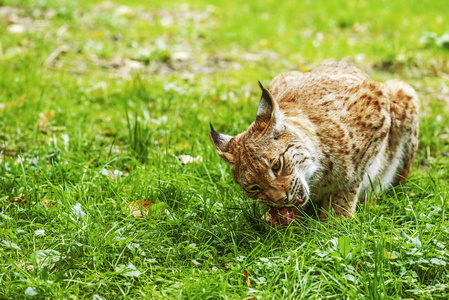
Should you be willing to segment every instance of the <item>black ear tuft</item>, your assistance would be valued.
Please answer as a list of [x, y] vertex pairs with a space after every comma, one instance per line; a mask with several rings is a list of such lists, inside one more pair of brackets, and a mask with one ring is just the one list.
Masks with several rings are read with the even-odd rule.
[[264, 87], [260, 81], [258, 81], [258, 83], [262, 91], [262, 95], [261, 98], [267, 100], [267, 101], [270, 105], [272, 110], [272, 98], [268, 90], [265, 88]]
[[220, 145], [220, 133], [218, 133], [218, 132], [214, 130], [214, 128], [211, 122], [209, 122], [210, 124], [210, 130], [211, 128], [210, 136], [215, 144], [218, 146]]
[[261, 99], [259, 105], [256, 118], [266, 118], [270, 119], [273, 111], [274, 110], [274, 106], [273, 99], [271, 95], [267, 89], [265, 89], [260, 81], [258, 81], [260, 87], [262, 91]]
[[212, 123], [210, 121], [210, 127], [211, 131], [209, 136], [210, 136], [212, 142], [217, 150], [221, 152], [225, 151], [226, 147], [229, 142], [233, 137], [231, 136], [222, 134], [214, 130]]

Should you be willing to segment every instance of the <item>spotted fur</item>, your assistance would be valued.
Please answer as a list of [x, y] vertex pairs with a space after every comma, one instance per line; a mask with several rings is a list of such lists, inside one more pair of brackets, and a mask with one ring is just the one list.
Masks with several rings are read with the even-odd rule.
[[262, 96], [255, 120], [246, 131], [236, 136], [229, 136], [216, 132], [211, 125], [211, 139], [219, 155], [232, 165], [234, 179], [250, 197], [272, 206], [298, 205], [296, 198], [304, 199], [303, 206], [309, 201], [321, 204], [321, 218], [326, 219], [329, 211], [345, 217], [352, 217], [358, 200], [363, 199], [374, 189], [378, 191], [402, 183], [409, 176], [418, 143], [418, 99], [412, 87], [398, 80], [393, 80], [382, 83], [371, 80], [365, 73], [346, 63], [336, 62], [319, 67], [310, 73], [288, 72], [274, 78], [266, 90], [261, 84]]

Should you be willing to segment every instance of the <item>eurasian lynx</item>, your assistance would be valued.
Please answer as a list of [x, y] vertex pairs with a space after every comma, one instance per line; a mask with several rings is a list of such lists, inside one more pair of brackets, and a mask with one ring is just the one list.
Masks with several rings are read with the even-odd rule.
[[240, 185], [248, 196], [272, 207], [284, 208], [294, 206], [296, 212], [309, 201], [320, 205], [320, 219], [326, 219], [329, 212], [334, 211], [338, 216], [353, 217], [358, 199], [364, 199], [373, 188], [378, 191], [401, 183], [409, 176], [418, 143], [418, 100], [414, 89], [407, 84], [398, 80], [392, 80], [382, 83], [371, 80], [368, 75], [346, 63], [337, 62], [321, 66], [309, 73], [289, 72], [274, 77], [267, 90], [260, 84], [262, 95], [255, 120], [246, 131], [234, 137], [216, 132], [211, 125], [210, 137], [219, 155], [232, 165], [234, 181]]

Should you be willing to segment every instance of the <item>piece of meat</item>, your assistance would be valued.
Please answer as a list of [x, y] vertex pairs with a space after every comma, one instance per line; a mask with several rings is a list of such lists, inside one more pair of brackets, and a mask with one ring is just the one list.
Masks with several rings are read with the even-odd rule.
[[271, 208], [262, 218], [264, 220], [270, 223], [274, 227], [278, 225], [285, 227], [292, 223], [295, 218], [295, 209], [297, 214], [299, 212], [303, 209], [301, 204], [305, 201], [297, 196], [296, 201], [298, 206], [293, 206], [275, 207]]
[[268, 213], [270, 216], [269, 220], [271, 225], [274, 227], [278, 225], [284, 226], [288, 226], [291, 222], [292, 223], [295, 218], [295, 213], [294, 215], [293, 207], [282, 207], [278, 208], [274, 207], [276, 208], [271, 208]]

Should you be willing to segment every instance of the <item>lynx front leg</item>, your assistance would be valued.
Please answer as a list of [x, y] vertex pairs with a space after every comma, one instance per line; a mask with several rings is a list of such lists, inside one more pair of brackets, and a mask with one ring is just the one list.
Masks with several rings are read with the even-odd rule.
[[347, 189], [330, 194], [323, 198], [319, 214], [320, 221], [324, 221], [328, 219], [329, 214], [334, 214], [338, 216], [342, 216], [348, 218], [352, 218], [355, 212], [358, 196], [361, 186], [361, 182]]

